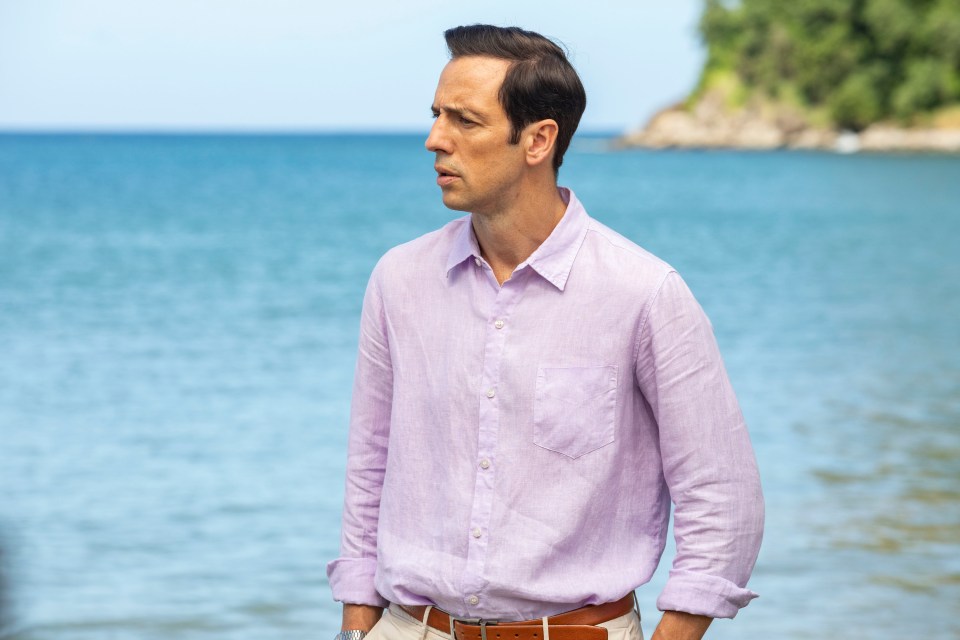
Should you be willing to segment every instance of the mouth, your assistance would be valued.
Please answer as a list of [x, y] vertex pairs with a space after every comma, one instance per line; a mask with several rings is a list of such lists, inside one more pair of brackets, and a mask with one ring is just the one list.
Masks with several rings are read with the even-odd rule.
[[452, 171], [440, 165], [435, 165], [435, 170], [437, 173], [437, 184], [442, 187], [449, 185], [461, 177]]

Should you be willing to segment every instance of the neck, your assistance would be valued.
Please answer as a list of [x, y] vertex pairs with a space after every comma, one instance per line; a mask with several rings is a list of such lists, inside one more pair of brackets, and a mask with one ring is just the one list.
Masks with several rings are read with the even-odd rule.
[[516, 198], [508, 209], [494, 213], [472, 214], [472, 224], [483, 257], [490, 265], [498, 282], [502, 285], [511, 275], [517, 266], [525, 260], [543, 243], [563, 217], [567, 205], [563, 202], [555, 183], [551, 179], [550, 184], [538, 189], [520, 190], [527, 195]]

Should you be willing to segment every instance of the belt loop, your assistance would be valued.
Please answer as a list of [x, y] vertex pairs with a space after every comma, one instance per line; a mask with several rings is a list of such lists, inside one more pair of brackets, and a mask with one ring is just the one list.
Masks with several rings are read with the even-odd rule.
[[641, 617], [638, 600], [637, 597], [635, 590], [632, 593], [634, 604], [634, 608], [640, 621]]
[[544, 640], [549, 640], [549, 632], [548, 617], [543, 615], [542, 620], [543, 632], [544, 636]]
[[428, 632], [428, 626], [427, 622], [431, 611], [433, 609], [433, 605], [428, 605], [425, 609], [424, 615], [422, 620], [422, 624], [423, 628], [420, 640], [426, 640]]
[[455, 619], [452, 615], [449, 615], [450, 631], [450, 636], [451, 640], [456, 640]]

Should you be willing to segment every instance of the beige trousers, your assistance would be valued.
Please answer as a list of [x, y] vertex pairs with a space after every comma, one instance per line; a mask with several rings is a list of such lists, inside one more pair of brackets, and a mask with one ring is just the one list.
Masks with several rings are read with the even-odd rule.
[[[380, 620], [366, 637], [365, 640], [451, 640], [450, 634], [439, 631], [429, 626], [425, 627], [421, 621], [412, 617], [395, 604], [391, 604]], [[608, 629], [608, 640], [644, 640], [638, 612], [634, 610], [629, 613], [598, 625]]]

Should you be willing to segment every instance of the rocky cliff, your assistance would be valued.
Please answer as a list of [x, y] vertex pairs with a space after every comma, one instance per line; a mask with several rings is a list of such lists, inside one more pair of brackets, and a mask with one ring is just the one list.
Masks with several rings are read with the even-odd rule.
[[860, 132], [844, 131], [816, 125], [801, 110], [756, 99], [738, 108], [730, 108], [726, 96], [720, 91], [707, 91], [692, 105], [678, 104], [660, 111], [641, 129], [626, 134], [617, 141], [619, 147], [668, 148], [726, 148], [755, 150], [788, 149], [829, 150], [843, 152], [867, 151], [884, 152], [913, 152], [924, 151], [960, 153], [960, 117], [955, 113], [932, 122], [928, 126], [906, 128], [889, 123], [874, 123]]

